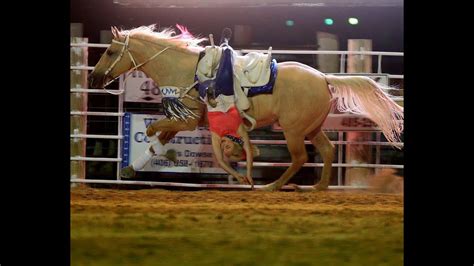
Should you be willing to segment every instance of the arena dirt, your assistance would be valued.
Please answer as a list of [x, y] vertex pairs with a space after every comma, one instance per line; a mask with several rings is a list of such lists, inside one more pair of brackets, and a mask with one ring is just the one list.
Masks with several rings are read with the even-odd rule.
[[71, 189], [71, 265], [286, 265], [403, 265], [403, 194], [376, 193], [371, 191], [280, 192], [244, 191], [172, 191], [157, 189], [129, 190], [119, 189], [97, 189], [82, 186]]

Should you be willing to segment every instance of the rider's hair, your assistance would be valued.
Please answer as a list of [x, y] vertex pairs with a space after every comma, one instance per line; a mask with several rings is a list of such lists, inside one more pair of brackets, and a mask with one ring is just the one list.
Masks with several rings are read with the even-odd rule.
[[[242, 161], [245, 157], [245, 151], [240, 143], [234, 142], [234, 144], [232, 152], [230, 156], [228, 157], [230, 161], [235, 162]], [[254, 158], [260, 155], [260, 150], [255, 146], [251, 144], [250, 144], [252, 152]]]

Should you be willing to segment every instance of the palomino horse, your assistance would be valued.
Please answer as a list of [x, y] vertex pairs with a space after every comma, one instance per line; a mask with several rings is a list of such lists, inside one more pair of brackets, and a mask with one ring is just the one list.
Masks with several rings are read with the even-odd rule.
[[[249, 98], [251, 106], [247, 113], [257, 121], [256, 128], [273, 124], [278, 121], [282, 128], [291, 157], [291, 166], [275, 181], [262, 187], [266, 190], [279, 190], [303, 165], [308, 159], [304, 141], [306, 137], [321, 153], [324, 163], [320, 182], [314, 185], [314, 190], [322, 190], [328, 187], [335, 150], [334, 146], [320, 128], [334, 103], [339, 111], [365, 115], [378, 125], [389, 142], [397, 142], [403, 130], [403, 108], [390, 99], [384, 88], [369, 78], [361, 76], [342, 77], [324, 74], [313, 68], [297, 62], [280, 62], [278, 66], [278, 73], [272, 94], [261, 94]], [[203, 39], [193, 37], [184, 27], [178, 27], [181, 33], [177, 35], [169, 28], [159, 32], [154, 32], [154, 26], [143, 26], [132, 30], [122, 31], [112, 28], [114, 38], [110, 46], [103, 55], [90, 75], [90, 83], [93, 88], [103, 87], [127, 71], [137, 69], [141, 70], [161, 86], [173, 86], [181, 88], [186, 97], [181, 97], [181, 102], [195, 114], [195, 118], [185, 120], [173, 119], [162, 119], [147, 127], [147, 136], [153, 136], [160, 131], [159, 140], [164, 145], [179, 131], [193, 130], [200, 124], [205, 124], [206, 108], [198, 99], [198, 90], [194, 88], [189, 89], [194, 81], [199, 54], [205, 48], [198, 45]]]

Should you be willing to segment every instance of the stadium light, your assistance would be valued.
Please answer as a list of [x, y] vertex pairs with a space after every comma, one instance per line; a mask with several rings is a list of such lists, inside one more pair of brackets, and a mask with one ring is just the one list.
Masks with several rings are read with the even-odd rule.
[[334, 22], [333, 19], [329, 18], [326, 18], [324, 21], [325, 24], [328, 25], [333, 25]]
[[290, 27], [294, 25], [294, 21], [292, 20], [288, 20], [285, 22], [286, 26]]
[[349, 24], [353, 25], [357, 25], [358, 24], [358, 20], [359, 19], [355, 18], [352, 17], [348, 19]]

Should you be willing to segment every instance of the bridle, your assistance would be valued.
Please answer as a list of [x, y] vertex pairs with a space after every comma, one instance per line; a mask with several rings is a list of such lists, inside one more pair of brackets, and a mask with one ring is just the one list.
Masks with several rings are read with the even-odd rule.
[[[104, 73], [104, 76], [107, 76], [113, 69], [116, 65], [122, 58], [126, 51], [134, 66], [134, 67], [128, 71], [130, 73], [125, 77], [124, 81], [129, 77], [131, 73], [139, 68], [157, 57], [172, 46], [168, 46], [158, 52], [143, 62], [137, 65], [137, 59], [136, 61], [129, 49], [129, 43], [130, 37], [127, 35], [124, 42], [121, 42], [116, 40], [112, 40], [112, 42], [117, 44], [122, 45], [122, 48], [119, 55]], [[181, 98], [186, 97], [192, 100], [196, 101], [205, 105], [206, 103], [202, 101], [199, 97], [195, 98], [187, 94], [195, 85], [199, 83], [197, 80], [194, 83], [187, 87], [183, 88], [172, 86], [177, 89], [178, 89], [179, 93], [179, 97], [177, 98], [183, 99]], [[121, 76], [119, 75], [111, 80], [105, 84], [103, 88], [109, 93], [115, 95], [119, 95], [123, 93], [125, 89], [122, 89], [117, 92], [111, 91], [105, 88]]]
[[[116, 40], [112, 40], [112, 42], [117, 44], [122, 45], [122, 48], [119, 55], [104, 73], [104, 76], [107, 76], [113, 69], [116, 65], [122, 58], [126, 51], [134, 66], [133, 68], [129, 70], [129, 74], [127, 76], [124, 81], [129, 77], [131, 73], [147, 63], [154, 59], [161, 54], [171, 47], [172, 46], [168, 46], [158, 52], [149, 58], [145, 61], [139, 64], [135, 63], [137, 62], [133, 56], [129, 49], [129, 42], [130, 38], [127, 34], [125, 40], [126, 41], [122, 42]], [[103, 88], [109, 93], [115, 95], [119, 95], [123, 93], [125, 89], [122, 89], [117, 92], [113, 92], [106, 89], [105, 88], [121, 76], [119, 75], [111, 80], [105, 84]]]

